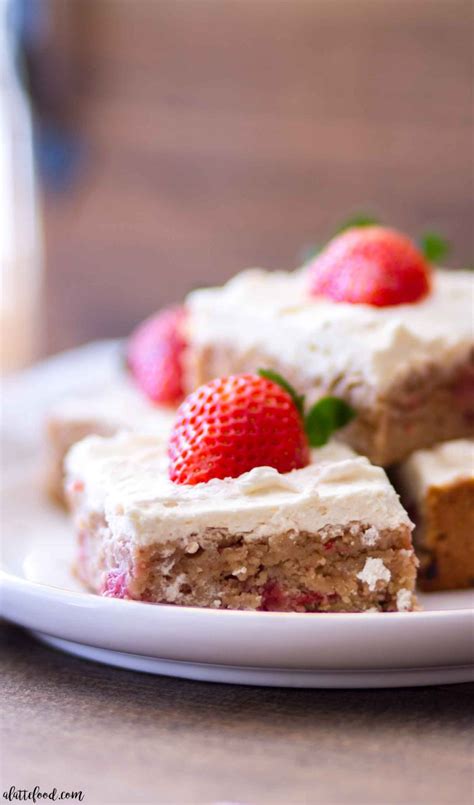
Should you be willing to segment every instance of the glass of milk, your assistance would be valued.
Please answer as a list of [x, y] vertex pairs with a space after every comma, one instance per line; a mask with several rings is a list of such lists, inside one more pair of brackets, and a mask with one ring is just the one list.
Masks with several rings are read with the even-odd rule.
[[14, 45], [9, 20], [10, 3], [6, 0], [0, 0], [0, 372], [4, 373], [24, 367], [37, 357], [39, 349], [39, 322], [42, 258], [40, 221], [33, 152], [32, 124], [28, 103], [18, 79], [14, 64]]

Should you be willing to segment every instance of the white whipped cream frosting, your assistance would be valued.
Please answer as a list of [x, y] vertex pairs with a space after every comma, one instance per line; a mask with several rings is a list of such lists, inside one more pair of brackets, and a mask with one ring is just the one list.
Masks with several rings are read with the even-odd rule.
[[244, 271], [222, 287], [195, 291], [188, 296], [187, 303], [191, 313], [191, 334], [195, 343], [201, 346], [229, 344], [242, 355], [250, 355], [254, 352], [294, 368], [306, 387], [316, 386], [320, 377], [327, 381], [343, 375], [350, 376], [352, 386], [364, 386], [366, 398], [370, 389], [374, 398], [392, 385], [398, 376], [431, 362], [449, 367], [466, 358], [474, 340], [473, 322], [474, 274], [468, 271], [438, 269], [433, 272], [432, 292], [420, 302], [384, 308], [333, 302], [322, 297], [314, 297], [309, 294], [307, 268], [290, 272], [269, 272], [257, 268]]
[[429, 488], [448, 486], [464, 479], [474, 478], [474, 441], [466, 439], [458, 439], [437, 444], [432, 448], [415, 451], [407, 460], [400, 465], [396, 473], [401, 487], [409, 500], [416, 502], [424, 497]]
[[143, 544], [168, 541], [188, 542], [208, 528], [228, 529], [232, 533], [244, 533], [256, 539], [290, 531], [314, 532], [328, 525], [344, 525], [356, 521], [378, 529], [394, 528], [410, 522], [383, 470], [374, 466], [342, 444], [332, 443], [312, 452], [312, 463], [306, 467], [283, 475], [271, 467], [258, 467], [238, 478], [218, 479], [192, 486], [175, 484], [168, 479], [166, 441], [150, 434], [121, 433], [110, 439], [91, 436], [73, 446], [66, 459], [67, 483], [84, 482], [83, 505], [87, 511], [103, 512], [112, 530]]

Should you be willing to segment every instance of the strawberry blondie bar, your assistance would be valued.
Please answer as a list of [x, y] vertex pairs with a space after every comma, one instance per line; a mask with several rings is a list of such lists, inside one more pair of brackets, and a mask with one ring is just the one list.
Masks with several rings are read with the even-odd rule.
[[166, 433], [173, 420], [173, 408], [181, 401], [184, 391], [184, 355], [186, 348], [184, 331], [186, 316], [184, 308], [174, 306], [163, 310], [141, 323], [131, 335], [126, 346], [126, 361], [118, 362], [112, 374], [113, 380], [105, 387], [80, 396], [70, 397], [60, 401], [50, 411], [46, 423], [46, 431], [49, 456], [47, 485], [50, 496], [58, 502], [64, 503], [63, 476], [64, 457], [73, 444], [88, 435], [112, 435], [122, 429], [133, 430], [140, 429]]
[[[188, 355], [188, 384], [191, 388], [211, 378], [229, 372], [255, 371], [259, 366], [270, 366], [283, 374], [301, 391], [311, 398], [333, 393], [347, 401], [358, 414], [343, 436], [352, 447], [383, 467], [405, 458], [411, 451], [448, 439], [471, 436], [474, 432], [474, 338], [472, 316], [474, 274], [465, 270], [428, 270], [424, 280], [415, 254], [410, 271], [402, 272], [404, 254], [396, 256], [383, 275], [387, 229], [371, 235], [352, 234], [351, 238], [370, 240], [364, 252], [341, 257], [338, 264], [332, 252], [317, 265], [290, 272], [267, 272], [256, 269], [243, 272], [222, 288], [198, 290], [188, 296], [190, 351]], [[375, 252], [368, 276], [366, 251]]]
[[420, 561], [420, 586], [425, 590], [437, 590], [461, 588], [474, 586], [474, 441], [460, 439], [442, 443], [430, 449], [416, 451], [394, 471], [394, 478], [403, 500], [416, 524], [415, 542]]
[[65, 503], [63, 484], [64, 478], [64, 458], [73, 444], [89, 435], [110, 436], [121, 430], [143, 430], [167, 434], [174, 420], [174, 411], [171, 407], [154, 405], [140, 393], [124, 373], [102, 390], [80, 396], [68, 397], [60, 401], [50, 410], [46, 423], [48, 458], [47, 488], [52, 499], [60, 503]]
[[220, 608], [307, 611], [400, 611], [413, 609], [416, 562], [411, 542], [411, 524], [383, 470], [372, 465], [343, 445], [331, 444], [314, 451], [309, 466], [283, 474], [270, 467], [258, 467], [236, 478], [216, 479], [193, 486], [175, 484], [168, 479], [166, 448], [154, 436], [122, 433], [110, 439], [90, 437], [74, 446], [67, 459], [67, 489], [78, 538], [77, 574], [90, 589], [104, 595], [154, 602]]

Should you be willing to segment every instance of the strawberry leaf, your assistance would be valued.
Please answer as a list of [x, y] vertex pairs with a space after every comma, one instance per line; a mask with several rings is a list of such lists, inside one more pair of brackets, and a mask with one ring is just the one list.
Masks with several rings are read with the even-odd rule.
[[448, 242], [439, 235], [433, 232], [428, 232], [421, 236], [420, 241], [421, 249], [426, 259], [430, 262], [436, 263], [443, 259], [450, 252], [450, 246]]
[[304, 395], [299, 395], [293, 387], [279, 374], [273, 370], [259, 369], [257, 373], [259, 376], [275, 383], [286, 391], [292, 399], [297, 409], [302, 417], [304, 414]]
[[353, 216], [342, 223], [337, 229], [335, 234], [339, 234], [351, 228], [358, 227], [363, 227], [372, 226], [380, 224], [380, 221], [376, 218], [367, 214], [360, 214]]
[[332, 433], [348, 424], [355, 416], [355, 412], [350, 405], [340, 398], [329, 396], [321, 399], [312, 406], [305, 418], [305, 428], [310, 446], [315, 447], [320, 447], [327, 443]]

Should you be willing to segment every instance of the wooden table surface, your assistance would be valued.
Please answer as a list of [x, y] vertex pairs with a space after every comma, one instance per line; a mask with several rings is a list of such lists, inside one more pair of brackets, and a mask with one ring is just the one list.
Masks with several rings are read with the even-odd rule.
[[114, 669], [63, 655], [43, 646], [18, 628], [2, 625], [1, 634], [3, 643], [1, 684], [3, 689], [3, 788], [82, 790], [85, 803], [235, 804], [280, 803], [292, 805], [297, 803], [383, 805], [402, 803], [472, 805], [473, 798], [472, 722], [470, 715], [474, 684], [392, 690], [341, 691], [272, 689], [218, 685], [153, 676]]

